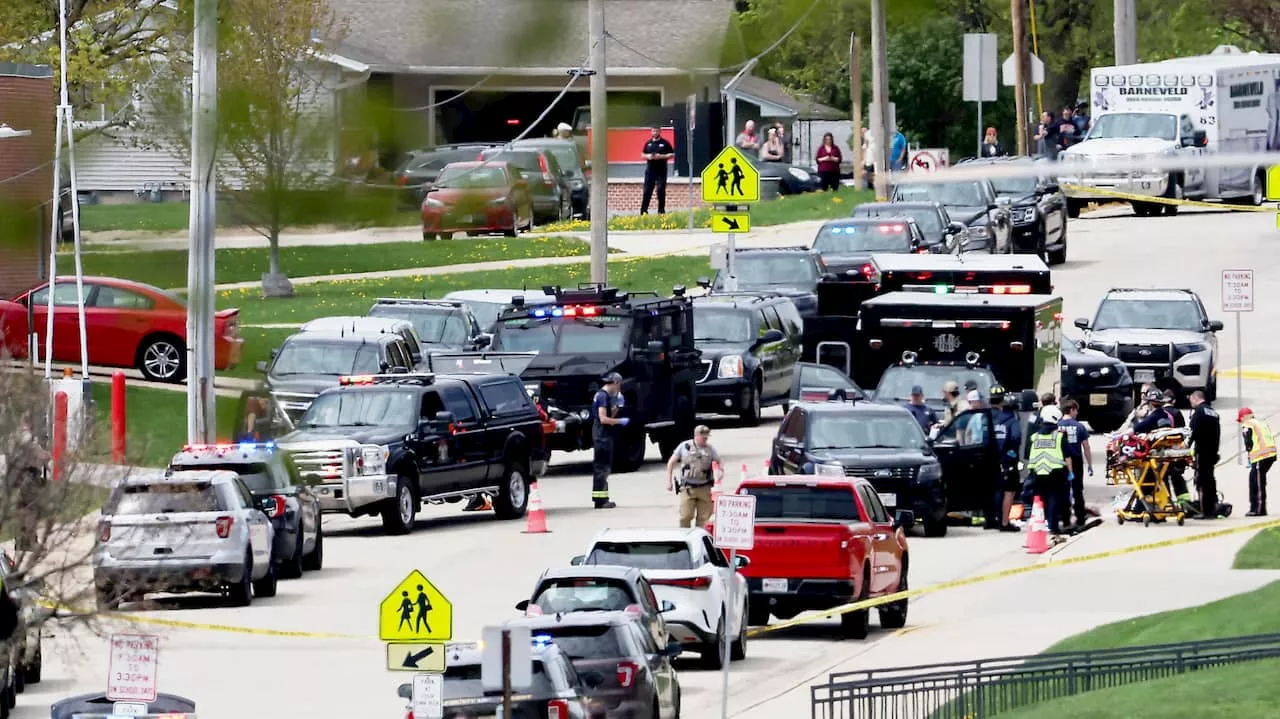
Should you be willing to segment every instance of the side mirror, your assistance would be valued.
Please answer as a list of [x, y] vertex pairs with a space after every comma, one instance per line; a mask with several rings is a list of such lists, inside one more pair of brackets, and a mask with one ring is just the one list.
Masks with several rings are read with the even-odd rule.
[[273, 359], [279, 354], [280, 350], [280, 348], [274, 348], [270, 350], [270, 357]]
[[1089, 330], [1090, 324], [1088, 318], [1076, 318], [1073, 323], [1076, 328], [1083, 330]]
[[679, 656], [683, 651], [682, 645], [674, 639], [668, 643], [664, 653], [669, 657], [674, 658]]
[[398, 697], [405, 699], [412, 699], [412, 689], [410, 684], [401, 684], [398, 688]]
[[781, 330], [775, 329], [769, 329], [759, 338], [759, 343], [764, 344], [778, 342], [782, 341], [785, 337]]
[[1207, 146], [1207, 135], [1206, 131], [1200, 130], [1196, 130], [1193, 134], [1193, 139], [1196, 146], [1201, 147]]
[[379, 364], [379, 373], [386, 373], [390, 367], [389, 363], [384, 361], [380, 361]]
[[743, 569], [750, 565], [750, 561], [749, 557], [739, 555], [735, 557], [734, 569]]
[[438, 435], [446, 435], [450, 433], [450, 428], [456, 420], [455, 416], [452, 412], [444, 411], [437, 412], [432, 422], [433, 428]]
[[947, 227], [949, 232], [956, 233], [960, 233], [965, 231], [966, 227], [964, 224], [957, 221], [951, 221]]
[[1208, 323], [1208, 330], [1211, 332], [1216, 332], [1224, 330], [1224, 322], [1217, 320], [1210, 320]]
[[475, 340], [475, 344], [477, 348], [487, 348], [492, 344], [493, 336], [487, 333], [481, 333]]
[[530, 600], [522, 600], [513, 606], [517, 610], [523, 612], [527, 610], [530, 605]]
[[580, 555], [573, 557], [570, 561], [571, 566], [580, 566], [584, 564], [585, 560], [585, 555]]
[[914, 512], [907, 510], [901, 510], [895, 513], [894, 528], [906, 531], [910, 530], [915, 524]]
[[664, 600], [660, 602], [659, 609], [659, 613], [667, 613], [675, 610], [675, 605], [668, 600]]
[[594, 689], [600, 686], [604, 681], [604, 676], [600, 673], [592, 671], [579, 673], [579, 676], [585, 686], [589, 689]]
[[1045, 193], [1059, 193], [1061, 189], [1059, 184], [1056, 182], [1047, 182], [1041, 187]]
[[993, 211], [999, 209], [999, 205], [994, 203], [990, 203], [992, 204], [988, 204], [987, 209], [989, 211]]
[[267, 374], [269, 367], [268, 362], [264, 361], [257, 361], [255, 365], [256, 371], [263, 374]]
[[711, 281], [708, 277], [701, 276], [697, 278], [696, 283], [699, 286], [705, 289], [710, 289]]

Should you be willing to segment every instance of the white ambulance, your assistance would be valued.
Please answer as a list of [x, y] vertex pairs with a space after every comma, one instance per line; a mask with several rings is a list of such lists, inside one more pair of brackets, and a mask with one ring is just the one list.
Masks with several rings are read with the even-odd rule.
[[[1200, 168], [1171, 172], [1164, 170], [1090, 170], [1097, 161], [1176, 156], [1199, 156], [1208, 153], [1242, 153], [1280, 150], [1280, 54], [1244, 53], [1231, 46], [1221, 46], [1209, 55], [1125, 66], [1095, 68], [1091, 72], [1091, 127], [1083, 140], [1060, 153], [1062, 186], [1079, 185], [1094, 191], [1065, 187], [1072, 218], [1086, 202], [1134, 195], [1165, 198], [1212, 199], [1261, 204], [1265, 196], [1265, 167]], [[1177, 206], [1130, 200], [1136, 215], [1176, 214]]]

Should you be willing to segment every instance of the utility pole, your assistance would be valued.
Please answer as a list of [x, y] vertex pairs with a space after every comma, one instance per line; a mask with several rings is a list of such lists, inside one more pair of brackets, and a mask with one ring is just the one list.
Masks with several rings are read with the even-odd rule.
[[188, 294], [187, 323], [188, 441], [192, 443], [209, 443], [216, 440], [216, 422], [214, 380], [214, 247], [216, 220], [215, 209], [216, 176], [215, 169], [217, 86], [217, 0], [195, 0], [192, 99], [191, 199], [189, 224]]
[[1135, 0], [1114, 0], [1114, 29], [1115, 65], [1129, 65], [1137, 63], [1137, 52]]
[[1026, 39], [1025, 0], [1011, 0], [1011, 11], [1015, 77], [1015, 105], [1017, 154], [1021, 156], [1028, 155], [1028, 140], [1027, 87], [1030, 76], [1030, 60]]
[[863, 172], [862, 139], [861, 130], [863, 126], [861, 56], [861, 40], [856, 33], [851, 33], [850, 42], [850, 88], [852, 104], [852, 127], [854, 131], [854, 135], [850, 142], [852, 153], [853, 175], [855, 188], [861, 188], [863, 184]]
[[878, 201], [885, 201], [888, 197], [889, 148], [892, 141], [888, 99], [885, 0], [871, 0], [873, 97], [872, 104], [871, 130], [875, 151], [873, 160], [875, 193]]
[[590, 191], [591, 220], [590, 227], [591, 255], [591, 282], [607, 283], [608, 223], [608, 167], [607, 138], [608, 134], [607, 105], [607, 75], [605, 39], [605, 0], [588, 0], [589, 22], [590, 92], [591, 142], [590, 159], [592, 173]]

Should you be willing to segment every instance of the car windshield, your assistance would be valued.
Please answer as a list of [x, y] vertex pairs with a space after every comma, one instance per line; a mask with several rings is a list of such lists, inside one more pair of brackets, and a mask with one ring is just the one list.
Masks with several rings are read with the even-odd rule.
[[507, 182], [506, 174], [501, 167], [489, 166], [465, 166], [461, 167], [447, 167], [441, 174], [436, 183], [438, 187], [457, 189], [501, 188], [506, 186]]
[[406, 162], [404, 170], [407, 172], [438, 171], [451, 163], [473, 161], [477, 154], [476, 150], [457, 150], [440, 150], [421, 153], [413, 153]]
[[176, 482], [124, 485], [114, 490], [102, 512], [108, 515], [127, 515], [202, 512], [216, 512], [224, 509], [215, 487], [209, 482]]
[[[477, 664], [447, 666], [444, 673], [443, 700], [450, 701], [473, 699], [482, 699], [487, 696], [501, 695], [501, 690], [485, 690], [482, 683], [482, 664]], [[541, 696], [550, 696], [556, 692], [541, 660], [535, 659], [532, 662], [532, 676], [533, 686], [521, 692]], [[522, 716], [518, 711], [515, 716]], [[466, 716], [454, 714], [450, 716]]]
[[695, 568], [692, 556], [686, 543], [681, 541], [669, 542], [599, 542], [592, 549], [586, 560], [586, 564], [625, 566], [633, 567], [643, 570], [691, 570]]
[[485, 151], [481, 157], [485, 160], [495, 160], [504, 161], [524, 171], [541, 173], [540, 157], [538, 152], [530, 150], [517, 150], [495, 149]]
[[1086, 139], [1155, 138], [1170, 141], [1178, 140], [1179, 123], [1177, 116], [1171, 114], [1153, 113], [1112, 113], [1096, 117]]
[[636, 602], [628, 586], [621, 580], [609, 578], [581, 577], [549, 579], [539, 587], [532, 603], [536, 605], [546, 614], [582, 611], [606, 611], [623, 610]]
[[563, 175], [572, 176], [578, 174], [581, 169], [575, 150], [567, 146], [561, 145], [554, 145], [547, 148], [547, 151], [554, 157], [561, 167]]
[[572, 660], [593, 659], [609, 659], [629, 656], [629, 652], [623, 649], [619, 640], [620, 628], [610, 625], [600, 626], [560, 626], [537, 630], [540, 635], [549, 636], [557, 647]]
[[418, 307], [399, 305], [375, 305], [370, 311], [370, 316], [386, 317], [405, 320], [413, 324], [424, 345], [440, 345], [452, 348], [462, 347], [467, 341], [469, 333], [467, 323], [456, 311], [443, 310], [435, 311]]
[[944, 231], [942, 220], [936, 209], [924, 207], [920, 208], [913, 208], [891, 207], [883, 210], [879, 209], [873, 209], [855, 212], [855, 216], [862, 217], [907, 217], [913, 219], [925, 235], [935, 235]]
[[908, 415], [813, 413], [810, 418], [809, 429], [809, 450], [838, 449], [874, 449], [878, 448], [919, 449], [925, 447], [925, 439], [918, 422]]
[[1204, 332], [1201, 313], [1195, 302], [1183, 299], [1171, 300], [1151, 300], [1115, 299], [1102, 301], [1093, 325], [1094, 330], [1119, 329], [1144, 329], [1183, 330], [1195, 332]]
[[912, 387], [918, 385], [922, 388], [927, 401], [941, 401], [943, 397], [943, 388], [948, 381], [954, 381], [962, 388], [968, 380], [975, 382], [980, 393], [984, 398], [988, 396], [990, 388], [995, 382], [994, 376], [988, 369], [952, 366], [924, 365], [891, 367], [885, 370], [875, 391], [875, 398], [879, 401], [909, 401]]
[[465, 302], [481, 327], [488, 327], [496, 321], [499, 314], [505, 307], [509, 306], [509, 302], [495, 301], [472, 301]]
[[592, 318], [520, 318], [505, 320], [499, 326], [494, 342], [494, 348], [512, 352], [533, 352], [569, 355], [596, 354], [614, 354], [622, 351], [627, 335], [627, 319], [619, 317], [596, 317]]
[[860, 517], [855, 501], [853, 487], [812, 487], [801, 485], [785, 485], [781, 486], [752, 486], [745, 488], [745, 493], [756, 498], [755, 519], [760, 520], [819, 519], [845, 521], [857, 521]]
[[992, 178], [992, 184], [998, 196], [1005, 197], [1023, 197], [1034, 193], [1039, 189], [1040, 180], [1034, 177]]
[[[815, 285], [820, 275], [811, 256], [802, 254], [786, 256], [754, 255], [749, 254], [741, 254], [735, 258], [735, 267], [740, 287], [797, 286], [802, 287]], [[723, 278], [717, 276], [717, 286], [722, 288]]]
[[322, 394], [313, 401], [299, 423], [298, 427], [348, 427], [412, 425], [416, 423], [419, 408], [416, 392], [381, 388], [337, 391]]
[[271, 491], [274, 486], [267, 463], [258, 463], [203, 463], [187, 465], [179, 464], [171, 464], [169, 468], [175, 471], [196, 470], [223, 470], [235, 472], [250, 491], [256, 493], [266, 493]]
[[913, 202], [927, 201], [940, 203], [950, 207], [971, 207], [986, 206], [986, 202], [981, 183], [976, 182], [951, 182], [947, 183], [901, 184], [895, 191], [896, 198], [902, 201]]
[[825, 254], [861, 253], [882, 251], [893, 252], [904, 252], [910, 250], [910, 234], [905, 224], [899, 223], [869, 221], [864, 223], [827, 225], [823, 227], [814, 241], [813, 249]]
[[747, 313], [732, 310], [695, 305], [694, 310], [694, 342], [707, 342], [740, 343], [749, 341], [753, 338], [750, 318]]
[[376, 374], [380, 369], [380, 357], [376, 346], [367, 344], [343, 343], [292, 342], [286, 344], [280, 351], [270, 369], [270, 375], [277, 377], [296, 375], [318, 375], [335, 376], [355, 374]]

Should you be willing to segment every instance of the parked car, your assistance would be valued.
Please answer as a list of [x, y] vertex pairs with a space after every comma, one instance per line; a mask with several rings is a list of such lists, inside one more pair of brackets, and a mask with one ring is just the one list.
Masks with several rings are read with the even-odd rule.
[[[76, 719], [76, 717], [88, 717], [95, 719], [114, 716], [119, 703], [109, 698], [103, 691], [79, 695], [58, 701], [50, 707], [51, 719]], [[164, 717], [164, 719], [195, 719], [196, 705], [194, 701], [180, 696], [161, 692], [153, 702], [136, 702], [146, 707], [144, 717]]]
[[28, 684], [36, 684], [42, 680], [42, 645], [44, 624], [53, 614], [53, 610], [43, 607], [40, 602], [40, 590], [44, 581], [38, 578], [28, 580], [17, 571], [7, 551], [0, 551], [0, 574], [5, 588], [18, 606], [20, 613], [20, 631], [12, 639], [12, 686], [16, 693], [22, 693]]
[[624, 611], [636, 617], [650, 635], [656, 645], [665, 647], [671, 639], [663, 615], [676, 609], [671, 602], [657, 599], [651, 584], [639, 569], [631, 567], [597, 565], [584, 567], [573, 567], [545, 570], [538, 579], [530, 598], [516, 603], [515, 608], [531, 617], [573, 612]]
[[969, 241], [964, 251], [986, 248], [991, 253], [1010, 253], [1013, 249], [1011, 239], [1010, 200], [999, 196], [990, 180], [964, 180], [966, 181], [904, 183], [894, 188], [891, 202], [937, 202], [946, 207], [950, 216], [968, 227]]
[[[1066, 261], [1067, 241], [1067, 200], [1055, 180], [1047, 177], [998, 177], [991, 180], [998, 198], [1010, 201], [1009, 213], [1012, 225], [1013, 252], [1037, 254], [1049, 265], [1061, 264]], [[1038, 161], [1027, 158], [976, 158], [963, 161], [962, 165], [1028, 165]]]
[[546, 149], [556, 158], [561, 170], [562, 177], [569, 189], [572, 202], [572, 213], [584, 219], [590, 218], [589, 197], [589, 184], [586, 161], [579, 153], [577, 143], [572, 140], [549, 138], [530, 138], [510, 143], [511, 149]]
[[874, 203], [863, 203], [854, 208], [851, 217], [885, 218], [906, 217], [914, 220], [922, 232], [929, 247], [938, 249], [934, 251], [948, 254], [967, 251], [966, 245], [968, 238], [967, 226], [952, 219], [945, 206], [937, 202], [876, 202]]
[[828, 221], [819, 229], [812, 244], [812, 250], [818, 253], [829, 273], [850, 275], [872, 281], [870, 260], [873, 253], [928, 253], [932, 249], [915, 221], [905, 216], [885, 218], [851, 218]]
[[424, 366], [423, 343], [414, 325], [410, 321], [389, 317], [336, 316], [315, 319], [305, 323], [300, 327], [299, 332], [320, 332], [330, 334], [373, 335], [386, 334], [393, 334], [403, 338], [415, 365], [420, 368]]
[[[738, 248], [735, 254], [735, 271], [739, 292], [768, 292], [786, 296], [794, 303], [802, 318], [814, 315], [817, 311], [816, 287], [826, 268], [821, 256], [810, 249], [802, 247], [766, 247], [762, 248]], [[718, 269], [713, 279], [699, 278], [698, 284], [713, 293], [724, 292], [727, 271]]]
[[405, 203], [415, 207], [420, 205], [430, 187], [439, 177], [444, 168], [449, 164], [473, 160], [478, 152], [498, 145], [498, 143], [460, 143], [440, 145], [429, 149], [410, 151], [394, 175], [395, 183], [405, 188], [402, 198]]
[[527, 230], [533, 226], [534, 214], [529, 184], [516, 167], [504, 162], [460, 162], [447, 165], [424, 198], [421, 207], [424, 240], [451, 238], [455, 232], [463, 231], [470, 235], [500, 233], [514, 238], [520, 229]]
[[300, 332], [287, 338], [280, 348], [271, 350], [272, 360], [257, 363], [257, 370], [265, 375], [265, 383], [272, 397], [293, 423], [300, 419], [317, 395], [339, 385], [341, 377], [349, 375], [370, 375], [385, 372], [412, 372], [414, 365], [408, 346], [398, 335], [376, 335], [372, 336], [316, 332]]
[[[85, 327], [89, 365], [137, 368], [146, 380], [177, 383], [185, 380], [187, 373], [186, 302], [176, 294], [147, 284], [107, 277], [83, 277]], [[44, 353], [49, 294], [48, 283], [43, 283], [9, 301], [0, 300], [0, 333], [11, 356], [22, 358], [27, 357], [28, 309], [33, 316], [39, 351]], [[77, 284], [74, 277], [58, 277], [53, 289], [54, 311], [53, 360], [79, 363], [81, 357]], [[214, 369], [221, 371], [235, 366], [241, 358], [243, 342], [239, 332], [239, 309], [226, 309], [215, 312]]]
[[710, 295], [693, 299], [695, 348], [701, 353], [702, 374], [696, 385], [696, 409], [705, 413], [737, 413], [744, 423], [751, 425], [759, 423], [762, 408], [788, 402], [796, 363], [801, 359], [802, 321], [794, 304], [787, 297], [771, 294], [735, 293]]
[[447, 299], [440, 300], [397, 298], [378, 298], [368, 312], [370, 318], [404, 321], [412, 324], [422, 353], [429, 354], [439, 352], [468, 351], [481, 349], [488, 346], [490, 338], [482, 333], [481, 326], [465, 303], [459, 300]]
[[553, 152], [547, 148], [511, 149], [500, 147], [483, 151], [478, 158], [483, 161], [502, 161], [516, 168], [528, 183], [528, 190], [532, 199], [534, 224], [540, 224], [568, 220], [572, 215], [571, 189], [566, 183], [564, 170]]

